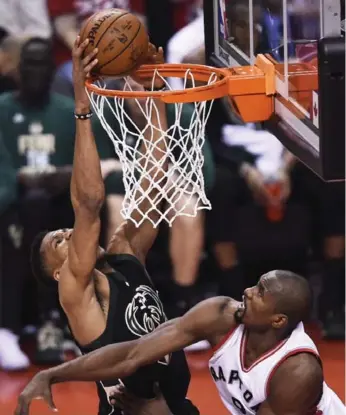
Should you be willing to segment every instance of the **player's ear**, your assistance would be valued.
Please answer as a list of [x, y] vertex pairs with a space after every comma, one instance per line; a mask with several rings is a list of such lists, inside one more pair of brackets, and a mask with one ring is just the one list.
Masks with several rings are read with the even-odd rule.
[[56, 269], [58, 270], [54, 270], [53, 275], [53, 277], [55, 281], [59, 281], [60, 277], [60, 269]]
[[274, 314], [272, 318], [272, 327], [275, 329], [280, 329], [284, 327], [288, 324], [288, 319], [286, 315], [284, 314]]

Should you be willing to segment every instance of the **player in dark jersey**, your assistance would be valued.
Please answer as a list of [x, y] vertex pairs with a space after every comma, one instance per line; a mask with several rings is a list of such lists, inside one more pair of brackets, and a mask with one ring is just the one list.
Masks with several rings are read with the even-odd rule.
[[[105, 191], [100, 168], [100, 162], [92, 130], [90, 118], [90, 102], [85, 90], [85, 78], [96, 64], [96, 50], [83, 59], [83, 53], [89, 41], [81, 43], [78, 37], [73, 50], [73, 72], [75, 99], [76, 136], [71, 184], [71, 199], [75, 215], [74, 230], [62, 229], [39, 235], [34, 243], [32, 253], [32, 263], [34, 272], [40, 282], [48, 286], [54, 286], [58, 289], [60, 303], [68, 319], [69, 326], [77, 343], [84, 354], [107, 345], [124, 341], [134, 340], [152, 331], [167, 320], [158, 294], [154, 288], [144, 266], [146, 256], [155, 239], [157, 232], [148, 219], [137, 228], [130, 220], [121, 225], [112, 238], [106, 252], [99, 247], [100, 225], [99, 213], [104, 201]], [[135, 396], [146, 399], [154, 397], [154, 385], [157, 381], [173, 415], [198, 414], [198, 410], [186, 399], [190, 376], [184, 353], [180, 352], [167, 356], [156, 363], [140, 369], [132, 375], [120, 380]], [[112, 407], [110, 401], [114, 387], [120, 382], [116, 379], [97, 383], [100, 402], [99, 415], [118, 415], [122, 411]], [[165, 143], [155, 129], [148, 129], [148, 140], [157, 146], [152, 155], [158, 159], [165, 156]], [[166, 129], [165, 103], [156, 102], [158, 112], [152, 111], [152, 125]], [[151, 44], [149, 51], [149, 63], [158, 63], [163, 61], [163, 49], [156, 50]], [[146, 212], [149, 207], [149, 200], [143, 200], [132, 218], [136, 220], [139, 211]], [[149, 187], [149, 179], [143, 178], [141, 184], [144, 190]], [[160, 180], [165, 171], [152, 172], [156, 179]], [[153, 189], [148, 196], [153, 200], [157, 190]]]

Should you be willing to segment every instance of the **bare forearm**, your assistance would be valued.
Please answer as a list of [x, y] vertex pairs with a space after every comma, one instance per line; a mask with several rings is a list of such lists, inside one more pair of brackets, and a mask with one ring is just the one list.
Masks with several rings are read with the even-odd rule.
[[56, 383], [72, 381], [90, 381], [109, 380], [117, 378], [122, 378], [128, 376], [134, 372], [135, 368], [129, 356], [133, 347], [133, 342], [125, 342], [123, 343], [110, 345], [63, 364], [47, 370], [47, 374], [50, 376], [52, 383]]
[[[76, 120], [76, 136], [73, 167], [71, 183], [71, 197], [74, 207], [89, 206], [95, 206], [99, 210], [103, 203], [105, 195], [104, 185], [101, 172], [100, 161], [92, 130], [91, 120]], [[77, 107], [76, 112], [80, 111]]]
[[107, 346], [67, 363], [48, 370], [49, 375], [54, 383], [70, 381], [90, 381], [107, 380], [117, 378], [122, 378], [130, 375], [138, 369], [139, 367], [153, 363], [159, 359], [174, 351], [182, 349], [186, 345], [192, 343], [194, 339], [186, 341], [183, 336], [178, 336], [176, 327], [180, 319], [174, 319], [166, 322], [158, 327], [155, 331], [135, 341], [124, 342]]
[[[154, 103], [158, 110], [153, 109], [151, 122], [153, 127], [151, 128], [147, 128], [144, 134], [144, 138], [146, 145], [142, 144], [140, 151], [144, 153], [148, 151], [147, 147], [149, 142], [151, 147], [149, 151], [150, 155], [150, 158], [143, 157], [140, 162], [142, 169], [149, 173], [148, 175], [143, 174], [142, 178], [140, 180], [140, 185], [145, 195], [149, 189], [151, 189], [147, 197], [142, 200], [138, 207], [138, 212], [145, 212], [152, 208], [151, 202], [155, 197], [158, 191], [157, 186], [153, 186], [153, 182], [158, 183], [160, 188], [164, 185], [164, 177], [168, 167], [167, 148], [166, 138], [161, 134], [167, 130], [166, 110], [165, 105], [162, 101], [159, 100]], [[138, 213], [134, 210], [133, 215], [134, 216]]]

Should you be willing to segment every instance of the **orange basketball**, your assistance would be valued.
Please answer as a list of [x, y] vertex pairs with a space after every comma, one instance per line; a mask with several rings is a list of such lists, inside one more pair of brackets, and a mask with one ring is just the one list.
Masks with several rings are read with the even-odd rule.
[[88, 38], [89, 44], [85, 52], [87, 56], [94, 48], [98, 47], [98, 53], [96, 57], [98, 60], [98, 65], [94, 68], [93, 72], [98, 75], [113, 76], [124, 76], [130, 73], [136, 69], [144, 62], [147, 55], [149, 38], [146, 29], [140, 20], [128, 11], [120, 9], [109, 9], [94, 14], [86, 21], [80, 32], [81, 42]]

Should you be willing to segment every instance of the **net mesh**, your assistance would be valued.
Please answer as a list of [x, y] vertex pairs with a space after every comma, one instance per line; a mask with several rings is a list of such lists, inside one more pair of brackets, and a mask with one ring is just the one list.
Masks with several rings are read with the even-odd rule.
[[[103, 127], [112, 141], [117, 156], [121, 162], [123, 171], [123, 181], [125, 192], [121, 213], [125, 220], [132, 220], [137, 227], [147, 219], [156, 227], [164, 220], [171, 226], [176, 216], [196, 216], [198, 211], [202, 209], [211, 209], [211, 205], [206, 195], [205, 190], [203, 170], [204, 158], [203, 149], [205, 141], [205, 128], [213, 102], [202, 101], [189, 104], [176, 103], [167, 108], [168, 128], [163, 130], [160, 126], [152, 124], [152, 117], [153, 111], [158, 111], [156, 101], [152, 98], [131, 99], [125, 98], [104, 96], [97, 93], [88, 91], [93, 108], [100, 120]], [[138, 85], [130, 78], [124, 78], [121, 82], [124, 91], [138, 91]], [[190, 86], [195, 87], [196, 83], [192, 71], [187, 71], [183, 80], [184, 88]], [[171, 89], [167, 80], [156, 70], [152, 79], [159, 77], [164, 81], [167, 89]], [[108, 85], [105, 80], [99, 80], [94, 82], [99, 88], [107, 89]], [[161, 140], [165, 140], [165, 154], [157, 155]], [[211, 74], [207, 83], [210, 85], [217, 81], [217, 75]], [[159, 139], [151, 140], [154, 130], [159, 133]], [[186, 105], [190, 107], [186, 117]]]

